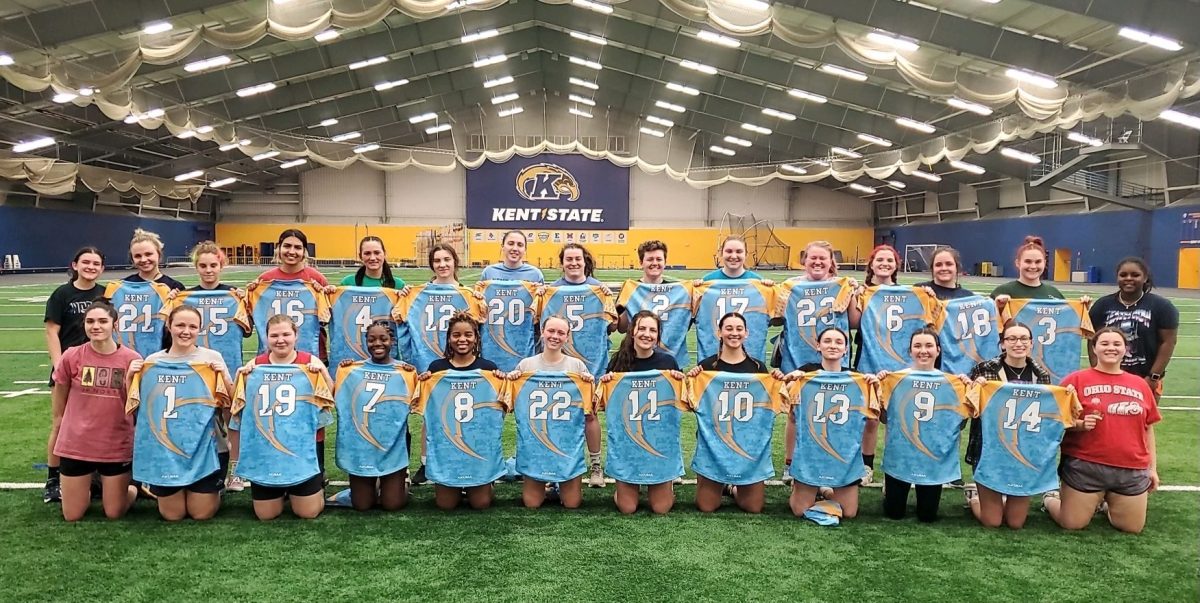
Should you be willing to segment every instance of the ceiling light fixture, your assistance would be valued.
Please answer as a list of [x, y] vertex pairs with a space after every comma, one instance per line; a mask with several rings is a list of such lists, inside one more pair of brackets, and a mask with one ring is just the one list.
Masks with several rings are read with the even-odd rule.
[[943, 179], [939, 175], [929, 172], [916, 170], [908, 175], [924, 179], [928, 181], [935, 182], [939, 182]]
[[280, 152], [276, 150], [272, 150], [261, 153], [252, 156], [252, 160], [256, 161], [260, 161], [278, 156]]
[[1021, 151], [1011, 148], [1002, 148], [999, 153], [1006, 157], [1018, 160], [1026, 163], [1033, 164], [1041, 163], [1041, 158], [1037, 155]]
[[573, 107], [572, 107], [567, 110], [570, 114], [589, 119], [593, 118], [592, 114], [586, 111]]
[[645, 118], [648, 122], [652, 123], [669, 128], [674, 127], [675, 123], [671, 120], [659, 117], [653, 115], [649, 115]]
[[514, 115], [519, 114], [523, 112], [523, 107], [517, 106], [508, 109], [502, 110], [497, 113], [498, 117], [508, 117]]
[[749, 147], [752, 145], [751, 141], [730, 135], [727, 135], [722, 139], [726, 142], [737, 145], [743, 147]]
[[204, 170], [194, 170], [175, 176], [174, 179], [177, 182], [181, 182], [192, 179], [197, 178], [204, 175]]
[[229, 64], [231, 61], [230, 57], [223, 55], [217, 56], [189, 63], [184, 66], [185, 71], [190, 72], [198, 72]]
[[744, 123], [740, 126], [744, 129], [760, 134], [765, 135], [769, 135], [773, 133], [771, 129], [759, 126], [749, 123]]
[[25, 142], [20, 142], [12, 147], [12, 152], [17, 153], [23, 153], [43, 148], [54, 145], [56, 141], [50, 137], [41, 137]]
[[826, 97], [797, 89], [789, 89], [787, 93], [791, 96], [812, 102], [819, 103], [826, 103], [828, 99]]
[[589, 0], [572, 0], [570, 4], [583, 8], [604, 14], [609, 14], [613, 13], [613, 7], [607, 4], [596, 2]]
[[879, 44], [887, 46], [899, 51], [911, 52], [919, 49], [919, 45], [915, 41], [897, 37], [881, 31], [872, 31], [865, 36], [870, 40]]
[[730, 48], [738, 48], [742, 44], [739, 40], [709, 31], [705, 30], [701, 30], [695, 35], [698, 39]]
[[849, 188], [868, 194], [875, 194], [878, 192], [875, 188], [857, 183], [852, 182], [848, 184]]
[[1165, 37], [1128, 27], [1122, 27], [1117, 33], [1122, 37], [1170, 51], [1178, 51], [1182, 49], [1182, 45], [1177, 41]]
[[336, 30], [332, 29], [327, 29], [315, 35], [314, 38], [317, 42], [326, 42], [331, 41], [339, 37], [340, 33]]
[[869, 78], [865, 73], [831, 64], [824, 64], [819, 67], [820, 71], [843, 78], [861, 82], [865, 81]]
[[484, 88], [491, 88], [502, 85], [508, 84], [514, 82], [514, 78], [511, 76], [504, 76], [502, 77], [483, 81]]
[[408, 79], [402, 78], [397, 80], [380, 83], [375, 85], [374, 88], [377, 91], [385, 91], [396, 87], [405, 85], [409, 83]]
[[1178, 111], [1173, 109], [1169, 109], [1159, 114], [1158, 118], [1175, 123], [1196, 129], [1200, 129], [1200, 117]]
[[426, 113], [415, 116], [409, 119], [411, 124], [416, 124], [432, 120], [437, 118], [437, 114], [430, 112], [431, 113]]
[[363, 145], [353, 148], [353, 152], [358, 154], [365, 153], [377, 150], [380, 148], [380, 145], [373, 143]]
[[70, 92], [61, 92], [54, 95], [51, 100], [56, 103], [62, 104], [67, 103], [77, 98], [78, 96], [77, 94]]
[[766, 115], [787, 121], [792, 121], [797, 118], [794, 114], [777, 110], [772, 108], [767, 107], [761, 109], [761, 112]]
[[328, 118], [323, 120], [318, 124], [322, 127], [327, 127], [335, 125], [339, 123], [339, 120], [335, 118]]
[[684, 59], [679, 61], [680, 66], [703, 73], [711, 75], [715, 75], [718, 72], [716, 68], [702, 63]]
[[275, 83], [271, 82], [265, 83], [240, 89], [236, 93], [238, 97], [248, 97], [273, 90], [277, 87]]
[[357, 138], [361, 136], [361, 133], [357, 131], [348, 132], [332, 136], [330, 141], [337, 142], [343, 142]]
[[164, 33], [173, 29], [173, 25], [171, 23], [163, 21], [149, 23], [142, 28], [142, 33], [149, 35], [155, 35], [160, 33]]
[[1067, 138], [1072, 141], [1092, 146], [1102, 146], [1104, 143], [1100, 139], [1088, 136], [1081, 133], [1071, 131], [1067, 134]]
[[293, 160], [289, 161], [279, 164], [278, 168], [284, 169], [288, 169], [302, 165], [307, 164], [307, 159], [303, 158]]
[[517, 93], [510, 93], [494, 97], [491, 100], [491, 104], [496, 105], [516, 100], [521, 96]]
[[655, 105], [656, 107], [672, 111], [678, 113], [684, 113], [686, 110], [686, 108], [680, 105], [660, 100], [656, 100]]
[[830, 149], [833, 154], [834, 154], [853, 159], [859, 159], [863, 157], [860, 153], [844, 148], [835, 146]]
[[896, 180], [886, 180], [887, 185], [891, 187], [899, 190], [903, 190], [907, 188], [907, 185], [903, 182]]
[[733, 156], [737, 153], [730, 149], [716, 145], [709, 146], [710, 151], [724, 155], [729, 156]]
[[990, 115], [993, 111], [989, 108], [983, 105], [963, 100], [956, 97], [952, 97], [946, 100], [947, 104], [953, 107], [980, 115]]
[[893, 146], [893, 143], [889, 140], [869, 134], [861, 133], [856, 134], [857, 138], [863, 141], [880, 146], [887, 147]]
[[220, 179], [212, 182], [207, 185], [211, 188], [218, 188], [225, 187], [238, 181], [235, 177], [228, 177], [226, 178]]
[[639, 130], [640, 132], [660, 138], [665, 137], [665, 132], [658, 130], [646, 127], [640, 127]]
[[602, 65], [598, 62], [589, 60], [573, 56], [568, 57], [569, 62], [596, 70], [602, 70]]
[[602, 46], [607, 45], [607, 41], [605, 38], [593, 35], [575, 31], [571, 31], [569, 35], [573, 38], [585, 41]]
[[385, 56], [378, 56], [369, 59], [353, 62], [348, 65], [349, 70], [355, 70], [370, 66], [381, 64], [386, 62], [390, 59]]
[[186, 139], [193, 138], [196, 134], [196, 132], [192, 130], [185, 130], [176, 134], [175, 136], [180, 139]]
[[670, 90], [694, 96], [699, 96], [699, 90], [695, 88], [672, 82], [668, 82], [665, 87]]
[[196, 128], [196, 134], [206, 134], [212, 132], [214, 129], [214, 127], [210, 125], [204, 125]]
[[791, 164], [784, 164], [779, 167], [783, 170], [796, 174], [807, 174], [807, 170], [797, 165]]
[[902, 127], [919, 131], [928, 134], [934, 133], [936, 129], [934, 126], [905, 117], [899, 117], [894, 120], [896, 124]]
[[569, 77], [569, 83], [575, 85], [576, 85], [593, 90], [598, 90], [599, 88], [598, 84], [590, 81], [585, 80], [575, 77]]
[[489, 29], [463, 35], [460, 40], [461, 43], [469, 43], [473, 42], [498, 36], [499, 32], [495, 29]]
[[90, 87], [80, 87], [77, 93], [81, 96], [88, 97], [94, 95], [94, 89]]
[[1006, 77], [1044, 89], [1055, 89], [1058, 85], [1054, 78], [1020, 69], [1010, 68], [1005, 70]]
[[594, 100], [586, 98], [576, 94], [569, 94], [568, 98], [570, 101], [594, 107], [597, 104]]
[[430, 127], [425, 129], [426, 134], [435, 134], [447, 131], [451, 129], [451, 124], [447, 123]]
[[956, 160], [950, 161], [950, 165], [955, 168], [964, 171], [977, 175], [981, 175], [986, 171], [983, 167], [973, 164]]

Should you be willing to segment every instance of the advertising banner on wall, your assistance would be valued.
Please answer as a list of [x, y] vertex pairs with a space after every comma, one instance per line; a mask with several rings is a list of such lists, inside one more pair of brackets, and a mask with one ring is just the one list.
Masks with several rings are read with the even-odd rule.
[[1181, 222], [1181, 246], [1190, 247], [1200, 247], [1200, 212], [1188, 212], [1183, 214]]
[[629, 168], [620, 167], [604, 160], [594, 160], [578, 155], [556, 155], [545, 154], [530, 158], [514, 157], [506, 163], [485, 163], [477, 169], [466, 171], [466, 224], [468, 228], [492, 229], [601, 230], [626, 230], [629, 226]]

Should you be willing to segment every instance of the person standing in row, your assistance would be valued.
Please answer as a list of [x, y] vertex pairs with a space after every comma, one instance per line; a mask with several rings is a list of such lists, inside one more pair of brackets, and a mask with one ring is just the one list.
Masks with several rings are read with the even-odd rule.
[[525, 233], [519, 230], [511, 230], [504, 233], [501, 238], [502, 254], [501, 261], [490, 265], [485, 268], [480, 276], [480, 280], [528, 281], [538, 283], [544, 283], [544, 277], [540, 269], [526, 262], [526, 251], [527, 239]]
[[[1152, 292], [1153, 280], [1146, 262], [1140, 257], [1127, 257], [1119, 262], [1116, 268], [1118, 291], [1097, 300], [1088, 311], [1094, 328], [1117, 326], [1126, 336], [1128, 342], [1126, 358], [1121, 362], [1123, 370], [1143, 378], [1154, 392], [1156, 400], [1162, 396], [1163, 380], [1177, 343], [1179, 323], [1179, 311], [1169, 300]], [[1099, 359], [1093, 354], [1089, 354], [1090, 363], [1095, 366]]]

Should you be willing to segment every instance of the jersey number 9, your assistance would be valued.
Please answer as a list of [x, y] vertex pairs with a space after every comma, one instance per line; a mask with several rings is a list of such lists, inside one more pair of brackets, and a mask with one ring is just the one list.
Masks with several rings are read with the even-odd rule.
[[265, 417], [273, 415], [285, 417], [294, 414], [296, 403], [296, 391], [293, 385], [284, 383], [275, 387], [273, 391], [270, 384], [265, 383], [260, 386], [258, 394], [259, 404], [258, 414]]

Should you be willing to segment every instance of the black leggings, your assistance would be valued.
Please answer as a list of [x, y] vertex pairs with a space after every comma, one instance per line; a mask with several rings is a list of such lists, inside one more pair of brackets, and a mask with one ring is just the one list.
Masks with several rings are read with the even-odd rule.
[[[883, 504], [884, 515], [891, 519], [903, 519], [906, 515], [908, 495], [911, 484], [897, 479], [885, 474], [885, 494]], [[917, 519], [922, 522], [932, 522], [936, 520], [939, 506], [942, 485], [916, 485]]]

